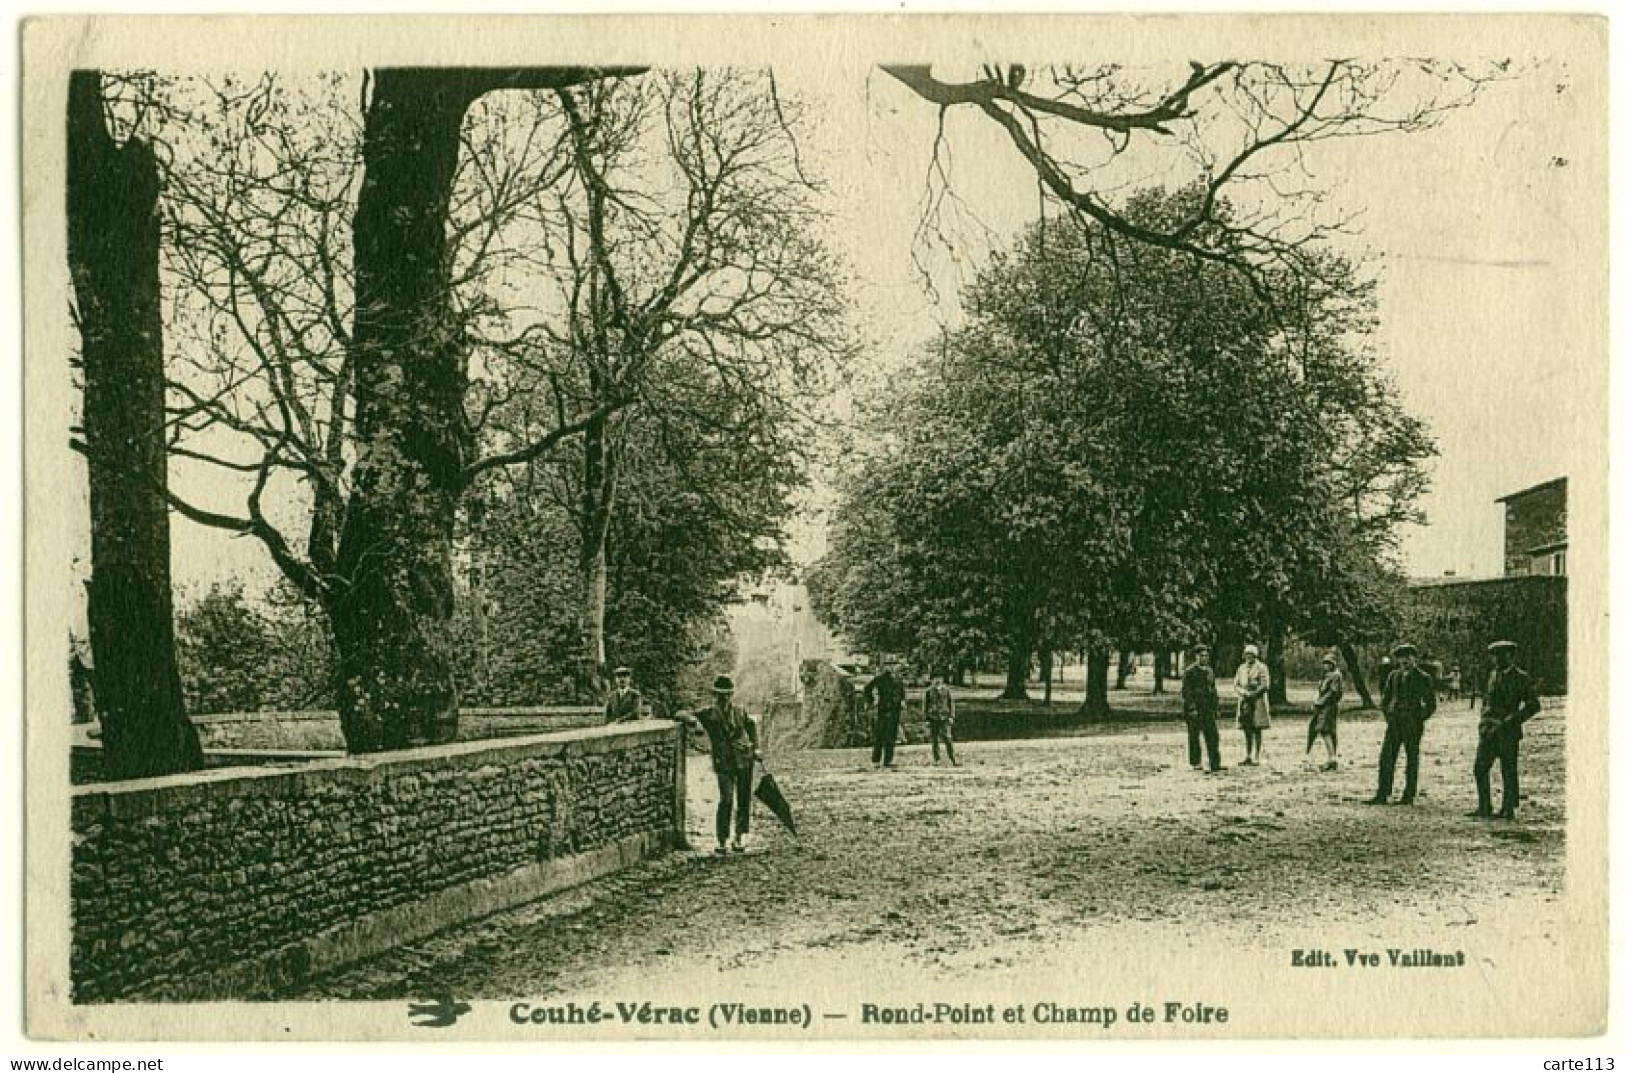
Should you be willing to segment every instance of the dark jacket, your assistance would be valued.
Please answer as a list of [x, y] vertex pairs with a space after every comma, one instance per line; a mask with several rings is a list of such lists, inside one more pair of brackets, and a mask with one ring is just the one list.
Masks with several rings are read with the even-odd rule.
[[1490, 671], [1480, 723], [1480, 734], [1484, 737], [1498, 735], [1505, 740], [1518, 741], [1522, 739], [1522, 724], [1540, 711], [1541, 707], [1532, 680], [1526, 671], [1514, 666], [1504, 670], [1496, 669]]
[[1217, 717], [1218, 697], [1215, 675], [1211, 666], [1192, 665], [1184, 670], [1181, 687], [1184, 717], [1188, 720]]
[[641, 694], [635, 688], [628, 688], [624, 693], [617, 690], [611, 692], [606, 702], [604, 712], [606, 723], [637, 720], [643, 715]]
[[900, 715], [905, 697], [905, 688], [901, 680], [889, 671], [884, 671], [869, 682], [862, 691], [866, 703], [873, 702], [879, 714], [883, 716], [891, 716]]
[[686, 718], [686, 722], [697, 722], [706, 732], [710, 741], [713, 768], [720, 772], [734, 772], [749, 771], [759, 747], [759, 734], [756, 720], [747, 714], [743, 708], [729, 701], [696, 711]]
[[1382, 705], [1385, 716], [1427, 720], [1436, 710], [1436, 699], [1432, 678], [1419, 668], [1411, 671], [1401, 667], [1390, 674], [1384, 688]]

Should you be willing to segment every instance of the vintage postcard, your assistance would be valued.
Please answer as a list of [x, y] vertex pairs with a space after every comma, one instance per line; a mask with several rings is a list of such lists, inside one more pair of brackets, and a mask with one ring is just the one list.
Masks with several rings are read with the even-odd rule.
[[27, 686], [27, 1033], [56, 1041], [759, 1042], [1366, 1040], [1593, 1036], [1607, 1031], [1607, 22], [1577, 16], [697, 16], [41, 18], [23, 25]]

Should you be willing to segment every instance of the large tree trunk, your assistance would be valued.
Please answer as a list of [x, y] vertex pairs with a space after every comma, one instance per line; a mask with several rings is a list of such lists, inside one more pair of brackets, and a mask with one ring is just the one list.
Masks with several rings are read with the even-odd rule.
[[1285, 656], [1285, 628], [1277, 622], [1272, 622], [1267, 629], [1267, 643], [1266, 666], [1270, 674], [1269, 701], [1273, 706], [1283, 706], [1288, 703]]
[[1357, 652], [1352, 645], [1344, 643], [1337, 646], [1346, 665], [1357, 692], [1361, 699], [1361, 708], [1371, 708], [1375, 706], [1361, 667]]
[[1052, 698], [1052, 683], [1054, 667], [1054, 649], [1046, 645], [1039, 650], [1039, 668], [1040, 680], [1043, 686], [1043, 705], [1050, 706]]
[[165, 430], [165, 379], [159, 279], [158, 167], [151, 147], [137, 138], [116, 146], [105, 123], [99, 71], [77, 71], [70, 74], [67, 126], [68, 259], [77, 304], [84, 383], [83, 422], [92, 533], [88, 620], [107, 776], [118, 779], [160, 775], [201, 768], [202, 755], [196, 730], [187, 718], [176, 659], [172, 600]]
[[1103, 646], [1089, 649], [1087, 654], [1086, 673], [1086, 695], [1081, 714], [1091, 718], [1103, 718], [1110, 714], [1107, 690], [1107, 679], [1110, 673], [1110, 650]]
[[634, 69], [546, 68], [401, 68], [373, 71], [363, 139], [364, 176], [353, 221], [355, 320], [351, 343], [354, 381], [356, 465], [338, 548], [337, 583], [328, 601], [337, 658], [339, 712], [349, 750], [368, 752], [447, 740], [457, 731], [457, 691], [451, 655], [453, 598], [452, 525], [474, 446], [463, 408], [467, 386], [467, 341], [453, 300], [446, 226], [465, 112], [479, 96], [492, 90], [561, 88]]
[[1025, 688], [1031, 661], [1033, 645], [1031, 641], [1024, 638], [1018, 638], [1013, 640], [1007, 651], [1005, 674], [1005, 687], [999, 699], [1012, 700], [1028, 700], [1028, 695]]
[[365, 173], [354, 220], [355, 304], [354, 353], [357, 461], [339, 546], [339, 569], [346, 582], [331, 606], [339, 675], [338, 706], [349, 750], [368, 752], [450, 740], [457, 730], [457, 693], [452, 660], [453, 525], [464, 469], [474, 447], [463, 409], [467, 381], [465, 336], [452, 297], [446, 217], [458, 159], [460, 126], [473, 96], [458, 78], [430, 70], [376, 71], [363, 145]]
[[469, 106], [484, 93], [501, 89], [552, 89], [640, 71], [633, 68], [446, 68], [388, 68], [369, 73], [363, 144], [364, 175], [353, 221], [355, 316], [350, 346], [355, 463], [335, 552], [330, 553], [332, 513], [318, 499], [310, 553], [328, 588], [320, 595], [334, 634], [337, 703], [347, 746], [353, 752], [370, 752], [448, 740], [456, 734], [458, 692], [452, 659], [453, 525], [458, 501], [470, 478], [474, 440], [463, 409], [467, 387], [467, 339], [452, 294], [451, 252], [445, 229], [459, 154], [461, 125]]
[[617, 460], [609, 436], [607, 419], [600, 419], [588, 425], [583, 434], [583, 476], [579, 523], [581, 540], [578, 567], [581, 588], [580, 621], [582, 672], [580, 686], [585, 695], [598, 699], [605, 685], [606, 655], [605, 626], [608, 580], [608, 536], [613, 509], [617, 479]]
[[1154, 651], [1153, 660], [1153, 671], [1154, 675], [1152, 693], [1157, 694], [1163, 694], [1165, 687], [1165, 679], [1168, 675], [1171, 660], [1169, 650], [1159, 648]]

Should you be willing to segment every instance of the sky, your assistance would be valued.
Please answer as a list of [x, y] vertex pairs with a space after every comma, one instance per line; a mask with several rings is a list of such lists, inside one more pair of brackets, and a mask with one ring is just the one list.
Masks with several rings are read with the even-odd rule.
[[[1322, 144], [1303, 157], [1300, 173], [1343, 214], [1359, 218], [1359, 234], [1347, 241], [1347, 252], [1374, 261], [1381, 326], [1372, 342], [1395, 386], [1395, 398], [1428, 423], [1440, 449], [1424, 506], [1430, 523], [1404, 533], [1401, 565], [1411, 576], [1494, 576], [1501, 567], [1501, 510], [1496, 498], [1555, 476], [1572, 474], [1601, 449], [1601, 437], [1576, 428], [1576, 386], [1581, 370], [1602, 358], [1586, 348], [1600, 313], [1584, 303], [1595, 268], [1581, 240], [1603, 224], [1584, 195], [1604, 167], [1596, 124], [1560, 61], [1523, 56], [1518, 77], [1490, 86], [1472, 107], [1453, 113], [1438, 130]], [[792, 66], [780, 75], [781, 91], [805, 99], [813, 122], [802, 143], [828, 187], [829, 239], [848, 261], [853, 320], [867, 343], [865, 361], [872, 370], [895, 365], [957, 315], [957, 291], [984, 254], [1038, 214], [1038, 196], [1031, 171], [988, 120], [962, 108], [949, 113], [944, 130], [949, 198], [937, 227], [920, 237], [937, 111], [889, 77], [866, 66], [820, 64], [815, 78]], [[236, 575], [254, 592], [276, 577], [259, 545], [174, 519], [175, 581], [187, 593]], [[806, 562], [822, 551], [821, 511], [813, 510], [797, 529], [795, 556]], [[1158, 174], [1142, 170], [1131, 178], [1156, 182]]]

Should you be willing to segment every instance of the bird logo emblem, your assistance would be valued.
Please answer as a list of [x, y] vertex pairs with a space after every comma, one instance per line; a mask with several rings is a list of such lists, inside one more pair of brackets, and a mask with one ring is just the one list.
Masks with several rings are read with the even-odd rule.
[[448, 996], [442, 995], [429, 1000], [409, 1003], [408, 1015], [415, 1027], [448, 1027], [456, 1023], [459, 1018], [470, 1011], [471, 1007], [468, 1003], [455, 1001]]

